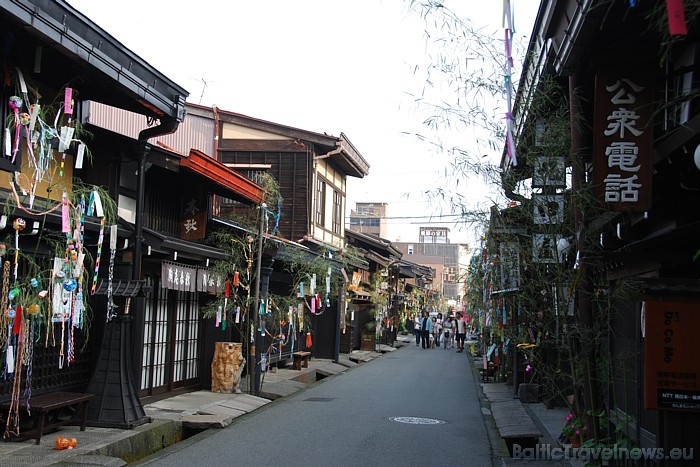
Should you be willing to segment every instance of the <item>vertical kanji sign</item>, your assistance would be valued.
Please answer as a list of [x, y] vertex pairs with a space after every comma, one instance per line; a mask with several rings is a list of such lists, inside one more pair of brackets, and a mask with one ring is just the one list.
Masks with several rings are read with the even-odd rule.
[[628, 70], [615, 72], [602, 72], [596, 75], [595, 93], [594, 140], [594, 158], [593, 177], [597, 197], [612, 211], [647, 211], [651, 206], [653, 125], [652, 127], [653, 85], [652, 79], [648, 74]]
[[180, 226], [180, 238], [184, 240], [199, 240], [205, 238], [206, 234], [207, 212], [205, 202], [194, 197], [189, 199], [184, 203]]

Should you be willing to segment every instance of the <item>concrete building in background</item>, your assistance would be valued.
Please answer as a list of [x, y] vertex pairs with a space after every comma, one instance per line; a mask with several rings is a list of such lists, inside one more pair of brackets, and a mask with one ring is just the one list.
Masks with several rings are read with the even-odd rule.
[[441, 227], [419, 227], [419, 242], [394, 242], [393, 245], [403, 254], [403, 258], [417, 264], [433, 268], [436, 274], [433, 283], [433, 288], [441, 293], [446, 302], [458, 309], [462, 309], [462, 300], [464, 296], [463, 286], [464, 281], [459, 279], [465, 277], [460, 270], [460, 264], [467, 264], [460, 259], [465, 257], [469, 245], [449, 242], [449, 228]]
[[357, 232], [374, 235], [383, 238], [387, 238], [387, 225], [386, 220], [388, 203], [378, 202], [357, 202], [354, 210], [351, 210], [349, 226], [349, 229]]

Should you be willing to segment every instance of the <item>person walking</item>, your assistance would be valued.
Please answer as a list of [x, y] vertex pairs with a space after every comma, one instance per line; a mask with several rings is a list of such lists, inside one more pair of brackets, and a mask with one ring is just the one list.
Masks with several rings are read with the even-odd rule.
[[443, 339], [444, 345], [443, 343], [445, 349], [452, 349], [453, 347], [454, 335], [453, 331], [454, 323], [452, 316], [449, 316], [443, 324], [444, 337]]
[[430, 349], [430, 336], [432, 332], [433, 328], [433, 322], [429, 315], [427, 311], [423, 311], [423, 316], [421, 319], [421, 327], [420, 325], [421, 333], [421, 345], [423, 349]]
[[442, 339], [443, 320], [443, 316], [442, 313], [438, 313], [436, 318], [435, 325], [434, 333], [435, 337], [435, 341], [436, 347], [439, 347], [441, 343]]
[[413, 316], [414, 326], [414, 332], [416, 339], [416, 347], [420, 346], [421, 336], [421, 320], [418, 314], [414, 314]]
[[463, 352], [464, 348], [464, 344], [466, 335], [466, 322], [464, 321], [460, 312], [456, 312], [456, 336], [457, 352], [459, 353]]

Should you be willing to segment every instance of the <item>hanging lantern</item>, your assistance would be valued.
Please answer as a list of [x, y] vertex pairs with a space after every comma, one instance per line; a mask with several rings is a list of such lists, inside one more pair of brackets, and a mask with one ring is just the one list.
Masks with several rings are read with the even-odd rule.
[[307, 348], [311, 348], [312, 346], [312, 337], [310, 332], [307, 332], [306, 337], [306, 346]]

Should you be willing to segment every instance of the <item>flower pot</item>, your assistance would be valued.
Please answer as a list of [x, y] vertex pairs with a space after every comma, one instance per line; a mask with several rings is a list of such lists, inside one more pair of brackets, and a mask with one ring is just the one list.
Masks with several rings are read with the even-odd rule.
[[581, 440], [579, 436], [572, 436], [568, 438], [568, 443], [574, 448], [580, 448], [581, 446]]

